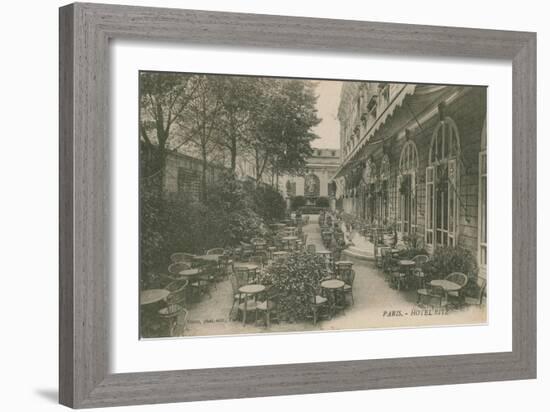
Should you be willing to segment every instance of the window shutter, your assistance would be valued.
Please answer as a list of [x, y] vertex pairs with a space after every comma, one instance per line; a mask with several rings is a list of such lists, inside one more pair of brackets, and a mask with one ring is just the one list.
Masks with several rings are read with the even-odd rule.
[[401, 183], [402, 177], [399, 173], [396, 178], [397, 180], [397, 196], [396, 194], [397, 200], [397, 211], [396, 215], [397, 219], [397, 231], [400, 232], [402, 231], [402, 208], [403, 210], [402, 204]]
[[426, 246], [429, 252], [433, 252], [434, 236], [434, 215], [433, 213], [435, 197], [434, 188], [434, 170], [433, 166], [426, 167], [426, 195], [425, 193], [426, 201], [426, 205], [425, 209], [426, 213], [425, 220], [425, 235], [426, 233], [425, 242]]
[[457, 177], [458, 173], [456, 159], [450, 159], [448, 162], [448, 201], [448, 224], [449, 244], [453, 245], [457, 244], [457, 220], [458, 200], [459, 193], [458, 190], [458, 181]]

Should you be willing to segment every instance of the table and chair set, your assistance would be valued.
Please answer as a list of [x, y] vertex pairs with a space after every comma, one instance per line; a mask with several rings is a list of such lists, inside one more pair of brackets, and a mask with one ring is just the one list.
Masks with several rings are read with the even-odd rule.
[[[410, 259], [402, 257], [405, 250], [404, 246], [399, 247], [383, 246], [378, 248], [378, 256], [375, 263], [384, 271], [386, 280], [392, 288], [399, 290], [416, 290], [417, 298], [417, 304], [432, 304], [436, 302], [439, 306], [452, 307], [460, 307], [472, 299], [466, 296], [465, 292], [469, 279], [466, 274], [459, 272], [453, 272], [441, 278], [430, 279], [425, 269], [430, 260], [429, 255], [417, 255]], [[480, 278], [477, 286], [479, 297], [473, 298], [480, 305], [486, 292], [486, 281]]]

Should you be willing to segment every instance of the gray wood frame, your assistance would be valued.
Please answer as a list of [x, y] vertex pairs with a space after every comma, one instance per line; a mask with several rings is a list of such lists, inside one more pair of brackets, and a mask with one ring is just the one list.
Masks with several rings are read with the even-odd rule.
[[[265, 396], [536, 378], [536, 33], [305, 18], [77, 3], [60, 8], [60, 345], [60, 403], [75, 408]], [[466, 58], [493, 58], [513, 61], [513, 346], [512, 352], [371, 360], [120, 374], [109, 374], [108, 325], [108, 209], [109, 177], [108, 94], [109, 40], [115, 38], [136, 39], [284, 49], [418, 55]]]

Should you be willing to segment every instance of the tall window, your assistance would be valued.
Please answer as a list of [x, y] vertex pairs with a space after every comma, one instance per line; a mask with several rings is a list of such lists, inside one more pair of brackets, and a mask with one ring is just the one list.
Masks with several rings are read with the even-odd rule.
[[398, 203], [398, 230], [404, 234], [415, 233], [417, 221], [416, 218], [417, 211], [416, 204], [416, 174], [418, 167], [418, 153], [414, 141], [408, 140], [405, 144], [401, 152], [399, 167], [399, 173], [397, 177]]
[[429, 165], [426, 170], [426, 245], [431, 249], [436, 246], [456, 245], [458, 229], [459, 173], [457, 160], [460, 155], [460, 139], [456, 125], [451, 118], [445, 117], [435, 128], [432, 138], [429, 157]]
[[487, 155], [486, 132], [486, 122], [483, 127], [481, 141], [481, 146], [479, 156], [479, 186], [478, 235], [478, 261], [481, 275], [486, 275], [487, 255]]

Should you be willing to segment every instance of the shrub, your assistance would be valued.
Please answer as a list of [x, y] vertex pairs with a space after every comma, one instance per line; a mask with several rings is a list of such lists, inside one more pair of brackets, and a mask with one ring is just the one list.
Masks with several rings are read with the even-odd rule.
[[303, 320], [309, 315], [311, 315], [309, 307], [309, 292], [311, 288], [316, 288], [322, 279], [329, 276], [324, 259], [321, 255], [302, 252], [291, 253], [284, 261], [276, 262], [267, 269], [261, 280], [262, 284], [272, 285], [276, 287], [280, 293], [278, 307], [281, 317], [284, 319], [297, 320], [295, 321]]
[[461, 247], [455, 246], [446, 246], [444, 247], [438, 247], [429, 262], [426, 264], [424, 269], [427, 274], [433, 278], [443, 278], [453, 272], [461, 272], [465, 274], [470, 278], [477, 276], [477, 267], [476, 260], [470, 251]]
[[329, 206], [329, 201], [328, 197], [320, 197], [316, 199], [315, 205], [318, 207], [328, 208]]
[[285, 200], [279, 191], [269, 186], [257, 186], [253, 192], [254, 204], [255, 211], [262, 216], [262, 218], [268, 222], [278, 221], [284, 218], [286, 206]]
[[319, 213], [327, 208], [325, 208], [315, 206], [304, 206], [298, 209], [302, 214], [321, 214]]
[[291, 209], [294, 210], [295, 210], [306, 205], [306, 200], [304, 196], [296, 196], [291, 198]]

